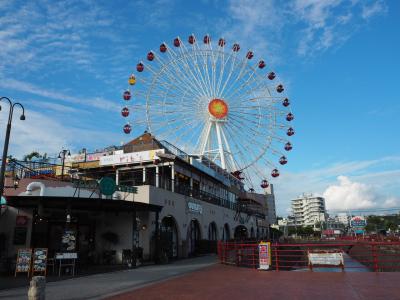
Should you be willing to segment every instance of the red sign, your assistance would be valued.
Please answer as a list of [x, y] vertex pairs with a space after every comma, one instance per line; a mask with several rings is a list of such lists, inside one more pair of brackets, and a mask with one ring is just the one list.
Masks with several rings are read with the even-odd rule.
[[17, 216], [16, 219], [16, 226], [27, 226], [28, 222], [28, 217], [26, 216]]

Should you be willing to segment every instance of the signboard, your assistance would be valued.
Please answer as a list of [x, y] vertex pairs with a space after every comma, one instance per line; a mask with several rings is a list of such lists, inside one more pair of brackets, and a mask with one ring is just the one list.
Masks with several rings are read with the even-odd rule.
[[187, 202], [187, 206], [189, 211], [193, 213], [203, 214], [202, 213], [202, 206], [199, 204], [192, 202]]
[[366, 219], [364, 217], [360, 216], [356, 216], [352, 218], [351, 217], [350, 223], [351, 227], [360, 228], [364, 228], [366, 225]]
[[75, 252], [71, 253], [56, 253], [55, 258], [59, 260], [62, 259], [77, 259], [77, 253]]
[[[101, 157], [105, 156], [109, 153], [107, 152], [99, 152], [97, 153], [90, 153], [86, 154], [86, 162], [99, 161]], [[85, 153], [80, 153], [82, 154], [76, 154], [69, 156], [68, 155], [65, 159], [65, 162], [85, 162]]]
[[311, 267], [315, 265], [326, 266], [344, 266], [344, 262], [343, 253], [339, 250], [313, 250], [312, 252], [308, 252], [309, 265]]
[[270, 242], [262, 242], [260, 243], [259, 244], [259, 270], [268, 270], [271, 263], [271, 253]]
[[147, 161], [152, 161], [159, 158], [156, 153], [164, 153], [166, 149], [158, 149], [156, 150], [144, 151], [136, 152], [121, 154], [117, 154], [106, 156], [101, 157], [100, 160], [100, 166], [113, 165], [126, 164], [142, 162]]
[[99, 182], [99, 186], [100, 192], [104, 195], [109, 196], [113, 194], [116, 190], [116, 184], [113, 178], [109, 177], [103, 177]]
[[19, 249], [18, 251], [16, 263], [15, 276], [16, 278], [17, 273], [22, 273], [26, 272], [29, 277], [32, 257], [32, 250], [31, 248], [27, 248], [25, 249]]
[[45, 277], [46, 276], [47, 264], [47, 257], [48, 249], [46, 248], [35, 248], [33, 253], [33, 257], [32, 274], [35, 273], [44, 273]]

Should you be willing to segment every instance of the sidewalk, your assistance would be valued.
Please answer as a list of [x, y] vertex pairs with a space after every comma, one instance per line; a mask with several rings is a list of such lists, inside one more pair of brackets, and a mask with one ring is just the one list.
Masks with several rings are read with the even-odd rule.
[[[205, 256], [196, 258], [180, 260], [172, 264], [160, 265], [156, 265], [127, 270], [75, 278], [54, 282], [50, 282], [46, 284], [46, 300], [81, 299], [100, 299], [114, 295], [137, 288], [142, 287], [151, 283], [182, 275], [215, 264], [217, 260], [216, 256]], [[22, 288], [18, 288], [0, 291], [0, 299], [27, 299], [28, 286]]]
[[321, 272], [260, 271], [253, 269], [241, 268], [219, 264], [178, 278], [158, 283], [113, 297], [108, 300], [143, 299], [150, 300], [155, 299], [166, 300], [170, 299], [177, 300], [192, 300], [197, 299], [206, 300], [263, 299], [328, 300], [332, 299], [355, 300], [372, 299], [393, 300], [400, 299], [400, 273], [348, 272]]

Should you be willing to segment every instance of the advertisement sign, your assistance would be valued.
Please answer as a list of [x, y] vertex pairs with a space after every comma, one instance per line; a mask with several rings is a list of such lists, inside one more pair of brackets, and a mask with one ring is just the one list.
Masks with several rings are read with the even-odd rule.
[[48, 248], [35, 248], [33, 254], [33, 258], [32, 273], [44, 273], [46, 276], [47, 256]]
[[342, 266], [344, 265], [344, 261], [343, 254], [340, 250], [316, 250], [308, 252], [309, 265], [312, 267], [314, 265], [330, 266], [328, 265], [336, 266]]
[[66, 163], [77, 162], [82, 162], [87, 161], [85, 162], [99, 161], [101, 157], [105, 156], [109, 153], [107, 152], [100, 152], [96, 153], [87, 153], [86, 156], [86, 161], [85, 159], [85, 155], [84, 153], [71, 155], [66, 157], [65, 160]]
[[356, 216], [352, 218], [351, 217], [350, 223], [351, 227], [358, 228], [364, 228], [366, 225], [366, 219], [364, 217], [360, 216]]
[[259, 245], [259, 270], [268, 270], [271, 263], [271, 253], [270, 242], [260, 242]]
[[147, 161], [151, 161], [159, 158], [156, 153], [163, 153], [166, 151], [163, 149], [158, 149], [156, 150], [144, 151], [122, 154], [118, 154], [100, 157], [100, 164], [101, 166], [112, 165], [125, 164], [142, 162]]
[[32, 254], [32, 250], [31, 248], [27, 248], [25, 249], [19, 249], [18, 251], [16, 263], [15, 276], [16, 278], [17, 273], [25, 273], [25, 271], [28, 275], [29, 276], [31, 264]]

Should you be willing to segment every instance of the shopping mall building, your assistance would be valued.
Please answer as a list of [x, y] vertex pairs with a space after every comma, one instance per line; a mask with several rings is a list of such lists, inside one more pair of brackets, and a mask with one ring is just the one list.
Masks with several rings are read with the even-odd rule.
[[[110, 259], [118, 264], [123, 261], [132, 249], [137, 249], [138, 256], [144, 260], [151, 260], [161, 256], [171, 258], [184, 257], [215, 250], [217, 240], [240, 239], [268, 239], [270, 224], [275, 223], [275, 203], [272, 185], [265, 189], [263, 194], [246, 191], [241, 180], [207, 159], [187, 154], [165, 141], [159, 141], [147, 132], [120, 148], [96, 153], [84, 153], [65, 158], [63, 166], [38, 163], [10, 161], [7, 170], [5, 198], [8, 204], [2, 206], [0, 220], [0, 256], [13, 257], [19, 248], [46, 247], [49, 251], [49, 258], [57, 252], [70, 251], [77, 252], [82, 263], [101, 263]], [[69, 240], [64, 237], [68, 230]]]

